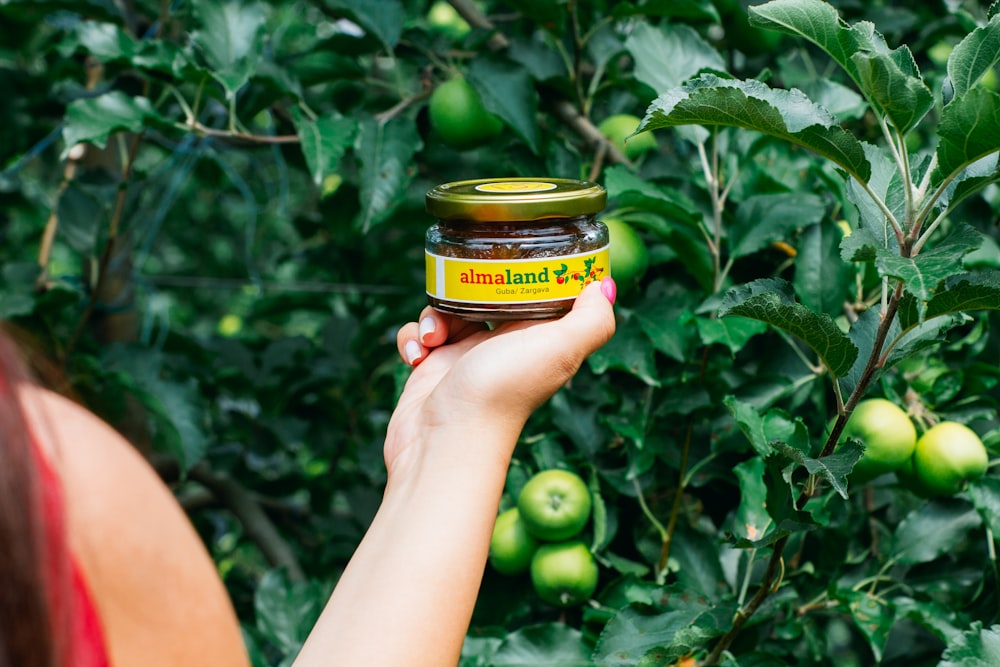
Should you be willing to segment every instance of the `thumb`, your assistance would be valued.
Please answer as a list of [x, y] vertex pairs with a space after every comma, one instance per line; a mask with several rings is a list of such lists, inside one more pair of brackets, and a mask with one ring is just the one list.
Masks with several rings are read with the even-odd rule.
[[[523, 399], [527, 410], [533, 410], [546, 400], [576, 373], [586, 358], [609, 341], [615, 330], [615, 316], [612, 306], [616, 291], [615, 283], [610, 277], [587, 286], [576, 299], [572, 310], [560, 319], [532, 325], [514, 332], [517, 339], [509, 340], [512, 352], [507, 355], [508, 372], [503, 373], [503, 384], [510, 384]], [[510, 372], [514, 366], [518, 369], [516, 375]]]
[[[613, 308], [617, 293], [617, 287], [612, 277], [607, 277], [598, 283], [594, 283], [586, 287], [577, 298], [570, 312], [559, 320], [550, 323], [545, 333], [561, 339], [561, 343], [571, 359], [577, 357], [574, 367], [578, 368], [585, 358], [608, 342], [615, 332], [616, 323]], [[576, 339], [571, 346], [566, 346], [563, 337], [572, 333]]]

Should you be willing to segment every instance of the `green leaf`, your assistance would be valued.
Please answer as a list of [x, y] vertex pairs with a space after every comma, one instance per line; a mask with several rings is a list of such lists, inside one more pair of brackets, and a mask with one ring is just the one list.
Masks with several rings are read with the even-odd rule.
[[942, 660], [938, 663], [938, 667], [994, 667], [1000, 663], [1000, 625], [994, 625], [986, 630], [982, 629], [982, 621], [974, 621], [968, 630], [950, 642], [942, 655]]
[[607, 624], [601, 634], [593, 655], [595, 662], [603, 667], [632, 667], [651, 649], [661, 647], [666, 649], [666, 657], [676, 659], [691, 649], [686, 645], [677, 645], [677, 636], [692, 627], [700, 616], [709, 610], [707, 602], [696, 596], [678, 595], [669, 599], [670, 610], [660, 612], [643, 605], [631, 605], [619, 611]]
[[983, 190], [987, 185], [1000, 181], [1000, 160], [997, 153], [992, 153], [975, 161], [960, 172], [942, 194], [939, 201], [941, 207], [954, 209], [959, 203]]
[[940, 283], [946, 279], [963, 271], [962, 258], [982, 244], [983, 235], [968, 224], [962, 224], [936, 246], [913, 257], [906, 257], [881, 251], [875, 261], [881, 275], [896, 278], [904, 282], [908, 291], [922, 301], [927, 302], [937, 293]]
[[853, 89], [835, 81], [824, 78], [814, 78], [796, 84], [796, 87], [803, 91], [807, 96], [821, 106], [829, 111], [840, 120], [853, 120], [860, 119], [867, 111], [869, 106], [865, 99]]
[[1000, 478], [993, 476], [985, 476], [969, 483], [967, 492], [974, 506], [996, 538], [1000, 535]]
[[311, 177], [315, 185], [322, 187], [326, 176], [337, 173], [340, 161], [347, 148], [353, 144], [358, 129], [355, 119], [331, 117], [310, 120], [296, 108], [293, 111], [293, 118], [303, 154]]
[[486, 667], [496, 650], [503, 641], [503, 637], [491, 636], [487, 635], [479, 636], [469, 633], [466, 637], [463, 643], [461, 658], [457, 667]]
[[657, 412], [666, 415], [677, 415], [685, 417], [691, 416], [694, 412], [716, 406], [715, 400], [704, 387], [698, 386], [689, 378], [684, 382], [673, 384], [664, 391], [662, 404], [657, 408]]
[[892, 346], [882, 370], [888, 369], [897, 363], [946, 340], [946, 333], [967, 319], [957, 314], [951, 314], [947, 316], [928, 318], [921, 322], [918, 314], [913, 325], [904, 329], [898, 323], [894, 323], [890, 329], [889, 336]]
[[1000, 149], [1000, 95], [986, 89], [977, 87], [954, 99], [943, 109], [937, 131], [939, 141], [937, 150], [938, 164], [933, 180], [936, 184], [958, 173], [976, 161]]
[[160, 442], [171, 453], [175, 455], [183, 468], [188, 469], [204, 458], [208, 448], [208, 438], [205, 431], [205, 419], [204, 410], [201, 404], [202, 396], [195, 380], [191, 379], [185, 382], [178, 382], [163, 380], [153, 380], [150, 385], [143, 386], [146, 393], [145, 402], [157, 412], [168, 428], [160, 433]]
[[833, 316], [842, 314], [847, 294], [850, 277], [849, 266], [839, 258], [838, 250], [843, 234], [837, 226], [829, 223], [820, 223], [809, 226], [802, 235], [797, 247], [793, 284], [796, 296], [804, 306], [815, 312], [826, 313]]
[[413, 155], [422, 147], [421, 137], [414, 121], [407, 116], [400, 116], [383, 123], [371, 117], [362, 120], [356, 143], [356, 153], [361, 165], [360, 183], [362, 208], [359, 219], [360, 227], [366, 231], [389, 216], [396, 207], [405, 199], [407, 188], [412, 178]]
[[917, 600], [904, 596], [893, 596], [893, 604], [898, 619], [908, 618], [914, 621], [931, 632], [945, 643], [949, 643], [960, 635], [967, 622], [963, 620], [962, 615], [958, 610], [946, 604], [932, 599], [928, 600]]
[[931, 318], [951, 313], [981, 310], [1000, 310], [1000, 271], [997, 270], [963, 274], [951, 277], [947, 282], [945, 289], [939, 291], [927, 304], [924, 318]]
[[892, 604], [882, 598], [863, 591], [850, 591], [836, 596], [845, 602], [857, 628], [861, 631], [867, 640], [877, 663], [881, 662], [884, 650], [895, 619], [895, 610]]
[[654, 356], [654, 349], [640, 324], [633, 317], [618, 328], [610, 342], [597, 351], [587, 359], [594, 373], [602, 373], [610, 369], [618, 369], [635, 376], [650, 386], [660, 386]]
[[696, 226], [703, 216], [694, 201], [684, 193], [671, 187], [641, 177], [633, 171], [621, 165], [614, 165], [604, 171], [604, 184], [608, 194], [608, 198], [613, 204], [614, 209], [628, 209], [633, 208], [657, 213], [665, 217], [673, 223], [679, 223]]
[[540, 131], [536, 116], [538, 108], [538, 95], [528, 71], [518, 64], [495, 57], [479, 57], [471, 62], [466, 73], [466, 79], [480, 96], [486, 109], [500, 118], [526, 142], [533, 152], [540, 153]]
[[[544, 82], [554, 80], [565, 75], [566, 69], [566, 63], [560, 58], [559, 54], [543, 42], [523, 37], [511, 37], [510, 46], [506, 53], [509, 58], [523, 67], [530, 75], [532, 79], [538, 82]], [[588, 43], [587, 47], [588, 51], [607, 45], [606, 33], [603, 29], [595, 36], [601, 45]], [[616, 39], [619, 51], [623, 48], [620, 41]]]
[[729, 235], [730, 254], [735, 258], [743, 257], [767, 247], [773, 241], [788, 241], [794, 231], [819, 222], [823, 219], [826, 208], [822, 199], [817, 195], [809, 193], [774, 193], [770, 194], [753, 195], [740, 202], [736, 210], [734, 222], [728, 231]]
[[720, 559], [719, 543], [714, 536], [710, 537], [698, 532], [680, 530], [674, 533], [671, 543], [670, 558], [677, 561], [678, 567], [676, 574], [678, 584], [684, 591], [692, 592], [718, 603], [729, 589]]
[[[593, 65], [596, 71], [600, 72], [606, 69], [612, 61], [624, 51], [625, 46], [616, 28], [611, 23], [602, 25], [590, 33], [585, 45], [584, 52]], [[561, 64], [557, 76], [565, 73], [565, 67], [558, 55], [545, 48], [545, 43], [531, 42], [543, 50], [547, 50]], [[511, 57], [523, 62], [519, 54], [515, 54], [508, 51]], [[535, 75], [536, 80], [540, 79]]]
[[[580, 450], [588, 455], [594, 456], [604, 442], [605, 434], [599, 427], [597, 419], [598, 405], [573, 400], [568, 391], [559, 391], [549, 400], [552, 411], [552, 421]], [[636, 425], [641, 429], [644, 425]]]
[[960, 97], [973, 88], [976, 84], [1000, 59], [1000, 15], [994, 15], [986, 25], [978, 27], [964, 37], [960, 43], [953, 48], [947, 63], [947, 71], [956, 97]]
[[852, 26], [843, 21], [833, 6], [820, 0], [774, 0], [763, 5], [749, 8], [750, 25], [783, 31], [812, 41], [830, 55], [856, 83], [869, 101], [884, 114], [901, 133], [905, 133], [914, 127], [933, 106], [933, 94], [923, 82], [909, 49], [905, 46], [890, 51], [882, 35], [877, 32], [871, 23], [860, 22]]
[[714, 293], [714, 273], [712, 259], [703, 234], [700, 229], [690, 227], [686, 225], [672, 225], [665, 233], [661, 234], [662, 242], [675, 253], [676, 259], [684, 268], [698, 283], [705, 293]]
[[635, 77], [658, 93], [674, 88], [703, 70], [725, 71], [726, 66], [722, 56], [690, 26], [678, 23], [668, 23], [658, 27], [639, 22], [626, 40], [625, 46], [635, 62], [634, 71]]
[[685, 362], [690, 356], [690, 345], [694, 339], [694, 333], [689, 325], [690, 313], [679, 313], [674, 303], [666, 299], [645, 302], [633, 315], [656, 349], [668, 357], [679, 362]]
[[765, 463], [762, 457], [755, 457], [737, 465], [733, 469], [737, 479], [741, 496], [740, 503], [734, 514], [732, 529], [734, 536], [740, 541], [756, 542], [762, 538], [772, 525], [771, 517], [767, 510], [767, 486], [764, 480]]
[[[851, 324], [848, 336], [858, 351], [857, 355], [849, 371], [839, 378], [842, 394], [846, 396], [853, 392], [872, 353], [877, 331], [881, 321], [880, 316], [881, 307], [877, 304], [861, 313], [858, 318]], [[886, 340], [894, 340], [893, 332], [891, 328]]]
[[[773, 454], [765, 460], [756, 457], [735, 468], [740, 484], [742, 499], [734, 519], [734, 534], [730, 541], [736, 548], [757, 549], [773, 546], [778, 540], [793, 534], [814, 529], [817, 524], [808, 513], [798, 510], [796, 506], [798, 490], [790, 478], [794, 467], [787, 464], [788, 459], [780, 454]], [[762, 519], [758, 513], [759, 507], [763, 507], [767, 519]], [[798, 424], [803, 430], [805, 426]]]
[[776, 30], [807, 39], [818, 45], [856, 80], [851, 58], [860, 49], [867, 45], [865, 31], [852, 28], [841, 19], [835, 7], [821, 0], [774, 0], [761, 5], [748, 7], [750, 25]]
[[964, 538], [968, 532], [982, 525], [982, 520], [975, 510], [968, 502], [957, 499], [941, 499], [925, 503], [910, 513], [899, 523], [893, 536], [890, 553], [899, 562], [905, 564], [916, 564], [929, 562], [954, 549]]
[[734, 357], [746, 344], [753, 337], [765, 332], [767, 328], [766, 324], [757, 320], [735, 317], [729, 317], [722, 319], [713, 319], [702, 317], [694, 318], [702, 344], [708, 346], [716, 344], [725, 345]]
[[904, 46], [887, 55], [882, 53], [860, 52], [853, 55], [851, 60], [855, 63], [862, 89], [868, 91], [870, 97], [884, 112], [894, 127], [903, 135], [918, 124], [933, 106], [934, 102], [933, 94], [920, 77], [915, 63], [909, 49]]
[[660, 16], [706, 20], [717, 24], [720, 19], [718, 11], [711, 2], [704, 0], [640, 0], [635, 4], [618, 2], [613, 4], [615, 17], [624, 17], [636, 15], [651, 16]]
[[[768, 532], [764, 540], [758, 540], [758, 544], [770, 544], [785, 535], [813, 528], [814, 522], [811, 515], [797, 508], [799, 492], [798, 484], [793, 480], [795, 465], [788, 465], [789, 458], [784, 452], [802, 452], [800, 447], [791, 447], [785, 443], [778, 441], [771, 444], [776, 453], [768, 457], [765, 461], [766, 508], [776, 528]], [[794, 439], [808, 443], [808, 433], [802, 421], [796, 421]]]
[[510, 4], [521, 14], [546, 30], [551, 32], [564, 25], [566, 18], [566, 13], [565, 3], [560, 0], [508, 0]]
[[841, 257], [844, 262], [860, 262], [871, 263], [875, 261], [881, 244], [867, 228], [856, 229], [851, 235], [844, 237], [840, 244]]
[[[176, 379], [165, 377], [163, 370], [167, 366], [164, 355], [135, 344], [118, 344], [105, 348], [102, 360], [107, 371], [120, 373], [130, 387], [150, 412], [150, 430], [157, 447], [173, 455], [183, 470], [189, 469], [203, 459], [208, 449], [209, 438], [207, 434], [208, 420], [202, 389], [195, 378]], [[142, 348], [142, 355], [136, 352]]]
[[981, 247], [967, 255], [963, 259], [963, 265], [970, 270], [985, 270], [990, 269], [995, 270], [1000, 269], [1000, 244], [990, 236], [985, 236]]
[[795, 432], [796, 424], [784, 411], [776, 409], [770, 410], [762, 414], [754, 405], [739, 400], [733, 396], [726, 396], [723, 402], [736, 422], [741, 431], [746, 436], [754, 450], [762, 459], [770, 456], [774, 451], [771, 446], [772, 441], [787, 440], [792, 438]]
[[225, 89], [227, 98], [233, 98], [241, 87], [247, 83], [256, 70], [263, 48], [263, 29], [265, 21], [265, 6], [256, 1], [230, 0], [194, 0], [193, 5], [201, 27], [192, 34], [192, 41], [204, 58], [212, 75]]
[[[899, 245], [891, 225], [883, 209], [876, 204], [874, 197], [885, 203], [897, 221], [902, 220], [905, 214], [905, 202], [901, 196], [897, 198], [894, 205], [892, 193], [902, 192], [903, 186], [901, 176], [893, 160], [877, 147], [865, 142], [863, 149], [871, 168], [870, 177], [867, 183], [867, 190], [854, 180], [848, 180], [846, 190], [847, 197], [857, 207], [860, 217], [860, 224], [851, 236], [845, 238], [844, 243], [850, 246], [870, 240], [873, 248], [886, 248], [898, 254]], [[868, 233], [858, 237], [858, 232]], [[849, 261], [856, 261], [849, 258], [845, 257]]]
[[365, 31], [378, 39], [386, 49], [391, 51], [398, 43], [402, 33], [405, 17], [404, 7], [401, 0], [381, 0], [374, 2], [367, 0], [325, 0], [325, 4], [334, 9], [345, 13], [362, 27]]
[[614, 536], [614, 523], [609, 517], [607, 505], [601, 492], [599, 475], [596, 469], [592, 467], [587, 478], [587, 485], [591, 495], [592, 503], [591, 525], [593, 534], [591, 544], [591, 552], [596, 553], [605, 549]]
[[739, 609], [735, 601], [731, 600], [710, 608], [696, 618], [694, 622], [678, 630], [669, 645], [657, 647], [647, 651], [639, 665], [643, 667], [651, 667], [658, 665], [669, 667], [684, 656], [690, 656], [707, 645], [709, 641], [723, 634], [732, 627], [732, 620]]
[[834, 453], [826, 457], [820, 458], [814, 458], [807, 455], [801, 448], [793, 447], [784, 443], [772, 443], [773, 448], [807, 470], [812, 475], [818, 475], [826, 480], [841, 497], [848, 499], [848, 488], [847, 477], [863, 453], [863, 448], [854, 441], [848, 441], [839, 445]]
[[69, 104], [66, 111], [63, 135], [67, 150], [79, 143], [88, 143], [104, 148], [110, 135], [118, 131], [138, 132], [142, 131], [148, 118], [156, 116], [148, 100], [143, 97], [131, 97], [120, 91], [113, 91], [94, 98], [77, 100]]
[[41, 272], [39, 265], [35, 262], [7, 262], [0, 269], [0, 321], [30, 314], [34, 309], [36, 297], [35, 290], [36, 282]]
[[[897, 112], [907, 117], [912, 113], [903, 108], [897, 109], [890, 93], [903, 89], [916, 101], [917, 96], [923, 104], [927, 97], [915, 91], [921, 86], [909, 52], [901, 53], [890, 51], [883, 37], [870, 22], [862, 21], [850, 26], [841, 18], [834, 6], [821, 0], [773, 0], [765, 4], [748, 8], [750, 25], [777, 30], [809, 40], [826, 52], [853, 80], [872, 104], [881, 107], [880, 101], [889, 104], [890, 109], [881, 108], [890, 117]], [[882, 56], [891, 57], [893, 61], [876, 65], [865, 60]]]
[[95, 21], [82, 21], [77, 27], [77, 38], [82, 46], [95, 58], [102, 62], [108, 62], [120, 59], [130, 60], [138, 50], [138, 46], [134, 38], [115, 24]]
[[789, 283], [779, 279], [760, 279], [746, 285], [734, 288], [728, 292], [720, 309], [720, 316], [738, 315], [760, 320], [785, 331], [800, 339], [816, 353], [833, 376], [839, 377], [849, 371], [858, 353], [858, 348], [839, 328], [829, 315], [816, 313], [795, 301]]
[[841, 18], [833, 6], [820, 0], [774, 0], [761, 5], [748, 7], [749, 21], [752, 26], [780, 31], [809, 40], [816, 44], [828, 54], [857, 81], [857, 77], [851, 57], [865, 45], [864, 33], [848, 26]]
[[83, 187], [75, 182], [69, 182], [59, 198], [58, 203], [59, 226], [57, 232], [61, 239], [76, 252], [85, 257], [96, 257], [98, 234], [107, 221], [108, 215], [100, 198], [94, 196]]
[[313, 582], [292, 582], [282, 570], [269, 570], [260, 580], [254, 593], [254, 608], [257, 628], [265, 639], [286, 653], [296, 653], [304, 642], [323, 609], [330, 592], [329, 586]]
[[[897, 318], [890, 324], [886, 337], [887, 344], [878, 354], [886, 360], [876, 368], [872, 380], [876, 380], [883, 372], [899, 362], [926, 349], [930, 348], [945, 340], [945, 334], [955, 326], [963, 322], [964, 318], [955, 314], [943, 317], [921, 317], [917, 301], [913, 296], [904, 293]], [[877, 304], [862, 313], [851, 326], [849, 336], [860, 352], [850, 371], [841, 378], [841, 390], [844, 396], [853, 392], [870, 357], [880, 322], [881, 306]]]
[[524, 627], [508, 635], [497, 649], [489, 663], [489, 667], [593, 667], [590, 652], [579, 630], [562, 623], [547, 623], [547, 624]]
[[757, 80], [743, 81], [724, 79], [712, 74], [704, 74], [664, 93], [650, 105], [636, 132], [687, 125], [732, 126], [758, 131], [809, 149], [832, 161], [857, 179], [867, 182], [871, 169], [861, 144], [854, 135], [840, 127], [834, 117], [810, 100], [801, 91], [772, 89]]
[[[42, 11], [57, 14], [59, 10], [78, 12], [87, 16], [109, 20], [113, 20], [121, 17], [121, 7], [113, 0], [2, 0], [0, 6], [25, 7], [29, 9], [31, 18], [38, 16], [33, 12]], [[18, 25], [15, 21], [11, 21], [13, 25]]]

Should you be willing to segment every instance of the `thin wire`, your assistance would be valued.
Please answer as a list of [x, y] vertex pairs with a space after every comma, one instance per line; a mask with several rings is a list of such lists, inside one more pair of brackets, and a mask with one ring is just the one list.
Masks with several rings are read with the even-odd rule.
[[135, 267], [140, 271], [151, 254], [153, 245], [167, 216], [178, 196], [182, 185], [186, 182], [199, 158], [202, 151], [189, 149], [195, 142], [193, 136], [188, 136], [180, 144], [170, 160], [165, 161], [163, 169], [171, 174], [170, 178], [164, 190], [156, 195], [159, 204], [156, 208], [143, 233], [141, 244], [136, 254]]
[[412, 287], [397, 285], [385, 285], [350, 283], [328, 283], [299, 281], [281, 282], [258, 279], [254, 280], [205, 276], [144, 275], [137, 275], [137, 278], [150, 284], [168, 287], [199, 289], [240, 290], [250, 286], [273, 292], [293, 292], [346, 294], [357, 293], [390, 295], [412, 293]]
[[64, 123], [60, 123], [56, 128], [17, 158], [15, 162], [2, 172], [0, 172], [0, 181], [12, 177], [34, 159], [44, 152], [61, 137]]
[[213, 147], [205, 152], [219, 167], [239, 193], [244, 201], [248, 217], [244, 237], [244, 259], [247, 273], [254, 285], [261, 281], [259, 273], [254, 265], [253, 248], [260, 208], [257, 204], [253, 193], [246, 181]]

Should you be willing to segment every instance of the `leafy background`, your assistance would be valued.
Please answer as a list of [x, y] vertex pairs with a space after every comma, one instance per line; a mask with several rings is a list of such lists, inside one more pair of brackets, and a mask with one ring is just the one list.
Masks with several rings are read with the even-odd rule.
[[[475, 27], [458, 32], [432, 24], [426, 0], [295, 0], [8, 0], [0, 3], [0, 146], [0, 316], [17, 324], [38, 352], [39, 372], [125, 432], [171, 485], [212, 552], [237, 608], [255, 666], [289, 664], [376, 508], [385, 479], [380, 450], [384, 429], [405, 373], [395, 358], [394, 329], [423, 306], [423, 193], [440, 182], [485, 175], [544, 175], [595, 179], [610, 190], [609, 211], [640, 229], [653, 261], [643, 280], [620, 295], [618, 334], [528, 423], [509, 474], [507, 505], [535, 469], [566, 465], [587, 478], [598, 502], [589, 539], [601, 566], [601, 587], [591, 604], [562, 611], [539, 602], [526, 580], [487, 572], [462, 665], [688, 665], [704, 656], [754, 594], [781, 526], [788, 539], [781, 580], [723, 657], [728, 665], [982, 665], [1000, 661], [995, 535], [1000, 527], [1000, 482], [993, 473], [954, 498], [924, 501], [885, 477], [857, 490], [842, 483], [859, 450], [847, 445], [823, 461], [810, 456], [836, 410], [824, 365], [847, 383], [857, 380], [848, 346], [817, 342], [840, 340], [851, 315], [857, 348], [868, 337], [880, 270], [907, 281], [906, 267], [865, 256], [864, 236], [842, 260], [842, 219], [857, 230], [861, 199], [831, 162], [771, 135], [739, 128], [707, 132], [682, 123], [664, 106], [657, 151], [630, 161], [600, 139], [594, 125], [615, 112], [643, 115], [655, 98], [700, 74], [704, 86], [737, 79], [802, 90], [862, 142], [883, 142], [867, 101], [833, 60], [803, 39], [750, 26], [742, 0], [455, 2]], [[907, 407], [919, 425], [950, 418], [973, 426], [997, 456], [1000, 347], [995, 310], [961, 313], [968, 299], [938, 326], [923, 326], [869, 390]], [[892, 46], [908, 43], [931, 96], [914, 88], [882, 101], [915, 153], [938, 145], [933, 126], [907, 114], [942, 119], [942, 101], [964, 87], [989, 100], [991, 80], [947, 80], [943, 52], [989, 19], [978, 2], [834, 2], [847, 22], [870, 21]], [[944, 264], [987, 272], [999, 268], [996, 172], [986, 170], [942, 224]], [[427, 101], [434, 86], [461, 71], [508, 129], [488, 145], [460, 152], [442, 144], [427, 121]], [[792, 458], [833, 482], [804, 508], [793, 506]], [[940, 121], [945, 142], [966, 136], [969, 118]], [[974, 140], [997, 149], [995, 122], [980, 124]], [[1000, 306], [994, 279], [971, 291]], [[891, 176], [875, 171], [884, 194], [894, 191]], [[976, 232], [976, 243], [962, 243], [963, 224]], [[707, 171], [697, 146], [712, 150]], [[996, 56], [976, 70], [992, 73]]]

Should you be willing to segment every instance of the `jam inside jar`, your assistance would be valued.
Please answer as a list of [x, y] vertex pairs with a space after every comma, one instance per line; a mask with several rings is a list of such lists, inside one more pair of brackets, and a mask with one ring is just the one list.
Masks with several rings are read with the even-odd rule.
[[594, 218], [605, 206], [606, 194], [601, 185], [568, 179], [510, 179], [484, 179], [444, 184], [427, 193], [427, 210], [439, 220], [426, 233], [427, 297], [431, 306], [469, 320], [482, 321], [555, 318], [567, 312], [584, 286], [610, 275], [607, 227]]

